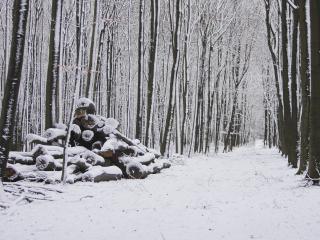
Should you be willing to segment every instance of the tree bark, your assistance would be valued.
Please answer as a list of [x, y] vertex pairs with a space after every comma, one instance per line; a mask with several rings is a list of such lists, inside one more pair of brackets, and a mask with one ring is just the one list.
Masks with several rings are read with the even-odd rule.
[[300, 54], [301, 62], [300, 66], [301, 80], [301, 108], [302, 114], [301, 112], [300, 131], [301, 136], [300, 145], [300, 156], [299, 169], [297, 174], [301, 174], [305, 171], [307, 167], [307, 163], [309, 160], [309, 122], [310, 100], [310, 65], [309, 46], [308, 37], [307, 39], [308, 33], [308, 29], [306, 15], [306, 0], [302, 0], [299, 5], [300, 9]]
[[141, 139], [142, 131], [142, 126], [141, 105], [141, 101], [142, 91], [141, 86], [143, 75], [143, 45], [144, 25], [143, 21], [144, 19], [144, 0], [140, 0], [139, 7], [139, 21], [138, 52], [138, 74], [137, 95], [137, 99], [136, 112], [137, 110], [136, 117], [136, 121], [135, 138], [137, 139]]
[[167, 111], [167, 115], [165, 120], [163, 136], [161, 138], [160, 151], [163, 156], [165, 152], [167, 147], [167, 146], [171, 120], [172, 116], [173, 104], [172, 100], [173, 96], [173, 89], [177, 68], [178, 58], [179, 48], [178, 44], [179, 40], [178, 38], [179, 34], [180, 18], [180, 0], [176, 0], [175, 21], [175, 26], [172, 32], [172, 53], [173, 61], [171, 71], [170, 82], [169, 91], [169, 95]]
[[298, 118], [297, 95], [297, 66], [298, 44], [298, 35], [299, 17], [299, 13], [298, 9], [293, 9], [293, 25], [292, 42], [291, 65], [291, 109], [292, 107], [291, 114], [291, 122], [290, 127], [292, 135], [291, 140], [292, 141], [291, 146], [291, 162], [293, 167], [297, 169], [298, 161], [298, 151], [299, 147], [298, 130]]
[[281, 24], [282, 28], [281, 27], [282, 35], [282, 86], [283, 94], [284, 116], [284, 129], [283, 127], [284, 133], [284, 138], [287, 152], [288, 156], [288, 164], [293, 166], [292, 157], [292, 132], [289, 126], [290, 126], [291, 120], [290, 100], [289, 91], [289, 76], [288, 65], [289, 67], [288, 60], [288, 40], [287, 17], [287, 0], [282, 0]]
[[310, 0], [310, 5], [311, 43], [311, 90], [310, 113], [310, 155], [308, 173], [309, 177], [313, 180], [314, 183], [319, 183], [320, 159], [320, 149], [319, 145], [320, 139], [320, 113], [319, 109], [320, 103], [320, 46], [320, 31], [319, 27], [320, 17], [320, 2], [318, 1]]
[[46, 108], [45, 127], [46, 129], [52, 127], [54, 123], [58, 123], [59, 116], [57, 116], [59, 112], [57, 108], [57, 102], [56, 102], [58, 95], [59, 68], [60, 56], [60, 26], [62, 6], [62, 0], [52, 0], [51, 20], [50, 33], [49, 58], [47, 75], [46, 90]]
[[7, 79], [5, 88], [4, 95], [2, 102], [2, 107], [0, 123], [1, 134], [0, 139], [0, 158], [1, 176], [3, 176], [5, 171], [8, 157], [11, 145], [12, 136], [14, 128], [14, 121], [16, 113], [17, 102], [19, 91], [24, 52], [25, 38], [28, 14], [29, 0], [15, 0], [14, 2], [12, 15], [13, 21], [13, 31], [11, 43], [11, 49]]
[[148, 72], [147, 95], [147, 104], [146, 109], [147, 107], [146, 116], [146, 124], [145, 141], [145, 145], [148, 146], [149, 142], [149, 131], [151, 123], [152, 116], [153, 101], [153, 97], [154, 79], [156, 67], [157, 42], [158, 36], [158, 29], [159, 7], [159, 0], [151, 0], [150, 10], [151, 14], [150, 35], [149, 60], [148, 68]]

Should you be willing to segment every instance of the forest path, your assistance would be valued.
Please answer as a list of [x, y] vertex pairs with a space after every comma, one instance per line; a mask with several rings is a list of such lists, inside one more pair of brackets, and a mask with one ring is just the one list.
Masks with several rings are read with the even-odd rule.
[[286, 159], [282, 158], [275, 149], [263, 149], [260, 143], [255, 146], [240, 148], [231, 153], [208, 156], [196, 156], [190, 159], [182, 159], [176, 158], [174, 166], [158, 175], [153, 175], [144, 180], [125, 180], [95, 184], [91, 183], [81, 183], [73, 185], [69, 185], [64, 188], [65, 193], [58, 195], [56, 201], [50, 202], [35, 202], [28, 205], [20, 206], [10, 211], [0, 213], [0, 239], [51, 240], [55, 239], [64, 240], [82, 239], [95, 240], [117, 239], [128, 240], [142, 239], [155, 240], [179, 240], [190, 239], [194, 240], [219, 239], [235, 240], [250, 239], [280, 240], [284, 239], [297, 240], [314, 240], [320, 233], [319, 225], [320, 221], [320, 189], [316, 187], [303, 187], [302, 177], [293, 175], [296, 170], [288, 168]]

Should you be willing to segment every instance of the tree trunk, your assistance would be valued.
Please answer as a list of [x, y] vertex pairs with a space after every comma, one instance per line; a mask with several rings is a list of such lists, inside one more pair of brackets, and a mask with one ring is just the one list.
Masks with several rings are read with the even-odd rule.
[[300, 8], [300, 53], [301, 62], [300, 66], [301, 80], [301, 107], [302, 109], [300, 127], [301, 140], [300, 141], [300, 156], [299, 169], [297, 174], [301, 174], [305, 171], [307, 167], [307, 163], [309, 160], [309, 122], [310, 100], [310, 65], [309, 46], [308, 37], [307, 39], [308, 33], [308, 29], [306, 15], [306, 0], [302, 0], [299, 6]]
[[273, 46], [273, 40], [276, 41], [275, 36], [274, 35], [274, 39], [272, 39], [272, 35], [271, 33], [275, 31], [272, 28], [270, 17], [270, 0], [265, 1], [266, 16], [267, 38], [268, 42], [268, 46], [272, 59], [275, 82], [276, 92], [278, 104], [277, 115], [278, 125], [277, 123], [278, 129], [280, 144], [280, 146], [279, 146], [283, 154], [286, 154], [286, 143], [285, 143], [283, 123], [284, 122], [283, 111], [283, 104], [280, 91], [279, 72], [279, 66], [277, 58], [276, 51]]
[[147, 107], [146, 121], [145, 144], [147, 147], [149, 143], [149, 131], [151, 123], [152, 117], [153, 99], [154, 78], [155, 74], [156, 66], [157, 42], [158, 36], [158, 29], [159, 7], [159, 0], [151, 0], [150, 10], [151, 14], [150, 37], [149, 58], [148, 71], [147, 96], [147, 104], [146, 109]]
[[135, 138], [140, 139], [141, 139], [142, 131], [142, 125], [141, 104], [141, 98], [142, 94], [141, 85], [143, 77], [143, 44], [144, 26], [144, 22], [143, 24], [144, 18], [144, 0], [140, 0], [139, 9], [139, 26], [138, 47], [138, 74], [137, 95], [137, 99], [136, 112], [137, 110], [136, 117], [136, 121]]
[[310, 7], [311, 41], [311, 90], [310, 113], [310, 155], [308, 173], [309, 177], [313, 180], [314, 183], [319, 183], [320, 161], [320, 149], [319, 145], [320, 141], [320, 113], [319, 109], [320, 103], [320, 46], [320, 31], [319, 27], [320, 17], [320, 1], [310, 1]]
[[297, 71], [298, 39], [298, 35], [299, 15], [299, 11], [295, 9], [293, 11], [293, 25], [292, 42], [291, 65], [291, 105], [292, 109], [291, 114], [291, 124], [290, 130], [292, 131], [291, 144], [291, 162], [293, 167], [297, 169], [298, 159], [298, 150], [299, 146], [298, 131], [298, 119], [297, 96]]
[[282, 84], [283, 95], [284, 115], [284, 138], [287, 152], [288, 156], [288, 163], [289, 165], [293, 165], [292, 158], [292, 142], [293, 144], [292, 136], [292, 132], [290, 128], [291, 118], [289, 88], [288, 55], [288, 41], [287, 18], [287, 0], [282, 0], [281, 24], [282, 28]]
[[20, 84], [21, 80], [21, 74], [23, 61], [25, 38], [29, 4], [29, 0], [15, 0], [12, 14], [13, 22], [13, 31], [11, 43], [11, 49], [8, 72], [7, 79], [5, 87], [4, 96], [2, 102], [2, 106], [0, 124], [1, 133], [0, 140], [0, 158], [1, 176], [3, 176], [5, 171], [8, 157], [11, 145], [11, 141], [14, 127], [14, 123], [16, 112], [17, 102], [19, 91]]
[[167, 111], [166, 110], [167, 115], [165, 120], [163, 136], [161, 138], [160, 151], [163, 156], [165, 152], [167, 147], [168, 139], [172, 114], [173, 106], [172, 97], [173, 99], [173, 89], [177, 68], [179, 48], [178, 44], [179, 42], [178, 35], [179, 37], [180, 15], [180, 0], [176, 0], [175, 22], [174, 32], [172, 32], [172, 49], [173, 61], [171, 71], [170, 82], [169, 91], [169, 95]]
[[51, 20], [50, 35], [49, 56], [48, 69], [47, 73], [46, 92], [46, 108], [45, 127], [46, 129], [52, 127], [54, 123], [58, 123], [59, 116], [57, 116], [59, 112], [57, 108], [57, 102], [56, 102], [58, 94], [59, 69], [60, 57], [60, 29], [61, 25], [60, 23], [61, 19], [62, 7], [62, 0], [52, 0]]
[[98, 0], [95, 0], [94, 5], [94, 10], [92, 26], [92, 31], [91, 40], [90, 51], [89, 62], [87, 79], [86, 92], [86, 97], [91, 98], [93, 94], [91, 93], [92, 89], [91, 87], [92, 79], [91, 81], [92, 76], [93, 64], [93, 57], [95, 42], [96, 28], [97, 16], [97, 12]]

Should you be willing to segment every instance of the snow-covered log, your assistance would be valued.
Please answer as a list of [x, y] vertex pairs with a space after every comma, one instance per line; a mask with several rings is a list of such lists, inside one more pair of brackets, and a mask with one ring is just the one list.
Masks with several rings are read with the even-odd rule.
[[123, 156], [119, 157], [119, 161], [121, 161], [125, 163], [134, 162], [138, 162], [144, 165], [148, 165], [153, 162], [154, 162], [155, 156], [153, 153], [146, 153], [145, 155], [141, 156], [134, 157], [128, 156]]
[[78, 156], [75, 157], [71, 158], [70, 157], [68, 164], [72, 164], [76, 166], [77, 166], [77, 170], [81, 172], [84, 172], [93, 166], [85, 160], [87, 159], [82, 158]]
[[35, 164], [35, 159], [31, 156], [27, 156], [23, 155], [23, 151], [22, 153], [18, 152], [10, 152], [8, 162], [12, 164], [18, 163], [26, 165], [31, 165]]
[[82, 181], [88, 181], [97, 182], [114, 180], [118, 180], [122, 178], [122, 173], [121, 169], [115, 166], [105, 167], [99, 166], [95, 166], [91, 168], [86, 172], [82, 175]]
[[94, 132], [90, 130], [86, 130], [82, 132], [82, 139], [87, 142], [89, 142], [93, 140], [94, 136]]
[[79, 126], [75, 124], [72, 124], [71, 127], [71, 137], [73, 137], [75, 139], [79, 139], [81, 135], [81, 130]]
[[127, 174], [129, 178], [137, 179], [141, 179], [146, 177], [147, 176], [147, 172], [144, 169], [143, 165], [141, 163], [132, 161], [127, 164], [126, 165], [126, 174]]
[[66, 131], [67, 131], [67, 127], [66, 124], [62, 123], [55, 123], [54, 126], [54, 128], [60, 129]]
[[89, 151], [89, 150], [81, 154], [81, 157], [85, 159], [87, 163], [88, 163], [92, 165], [99, 165], [103, 166], [105, 165], [105, 161], [104, 158], [91, 151]]
[[28, 143], [43, 144], [48, 144], [48, 139], [44, 137], [40, 136], [36, 134], [29, 134], [26, 136], [26, 140]]
[[159, 159], [157, 160], [153, 163], [149, 164], [151, 165], [145, 166], [144, 165], [144, 170], [149, 174], [153, 174], [158, 173], [163, 169], [169, 168], [171, 167], [171, 163], [167, 160], [163, 159]]
[[38, 144], [32, 149], [31, 154], [35, 160], [38, 156], [43, 155], [50, 155], [58, 157], [61, 157], [63, 152], [63, 148], [58, 146], [54, 146], [44, 145]]
[[[77, 100], [76, 105], [76, 110], [80, 110], [83, 109], [85, 110], [85, 114], [95, 114], [96, 110], [96, 109], [95, 105], [93, 101], [87, 98], [81, 98]], [[77, 115], [77, 111], [76, 113], [76, 117], [80, 117], [83, 115]]]
[[44, 138], [47, 138], [48, 142], [52, 142], [57, 141], [61, 139], [65, 139], [67, 132], [65, 130], [56, 128], [50, 128], [46, 130], [43, 135]]
[[41, 155], [36, 158], [36, 167], [41, 171], [55, 171], [53, 170], [60, 171], [62, 168], [62, 164], [57, 161], [50, 155], [46, 154], [48, 155]]
[[[32, 155], [35, 159], [36, 158], [41, 155], [50, 155], [54, 157], [55, 158], [62, 158], [63, 156], [63, 147], [58, 146], [42, 145], [38, 144], [40, 145], [36, 145], [31, 152], [31, 157]], [[68, 148], [68, 156], [72, 157], [78, 155], [87, 151], [88, 149], [84, 147], [80, 146], [74, 146], [76, 147], [72, 147]]]
[[127, 144], [123, 141], [120, 140], [113, 136], [111, 136], [104, 144], [101, 149], [101, 152], [106, 152], [111, 151], [115, 152], [116, 151], [120, 151], [128, 148], [128, 144]]

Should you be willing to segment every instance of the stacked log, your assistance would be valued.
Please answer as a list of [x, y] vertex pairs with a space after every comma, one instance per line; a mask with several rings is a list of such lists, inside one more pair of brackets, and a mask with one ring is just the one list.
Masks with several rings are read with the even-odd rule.
[[[115, 180], [123, 178], [121, 177], [139, 179], [147, 177], [150, 174], [159, 173], [162, 169], [170, 167], [170, 163], [161, 159], [160, 153], [155, 150], [146, 147], [137, 139], [133, 140], [128, 138], [118, 131], [120, 123], [112, 118], [107, 118], [95, 114], [95, 107], [92, 101], [86, 98], [83, 98], [78, 101], [76, 108], [73, 122], [71, 126], [71, 133], [67, 155], [68, 155], [67, 182], [72, 183], [79, 181], [90, 181], [97, 182]], [[55, 126], [46, 130], [42, 136], [34, 134], [30, 134], [26, 137], [26, 141], [34, 146], [30, 152], [10, 152], [6, 180], [13, 181], [24, 179], [32, 181], [44, 181], [47, 183], [54, 183], [59, 182], [62, 168], [62, 160], [64, 152], [65, 141], [67, 134], [67, 126], [63, 124], [56, 124]], [[20, 173], [17, 166], [22, 165], [35, 165], [38, 171]]]

